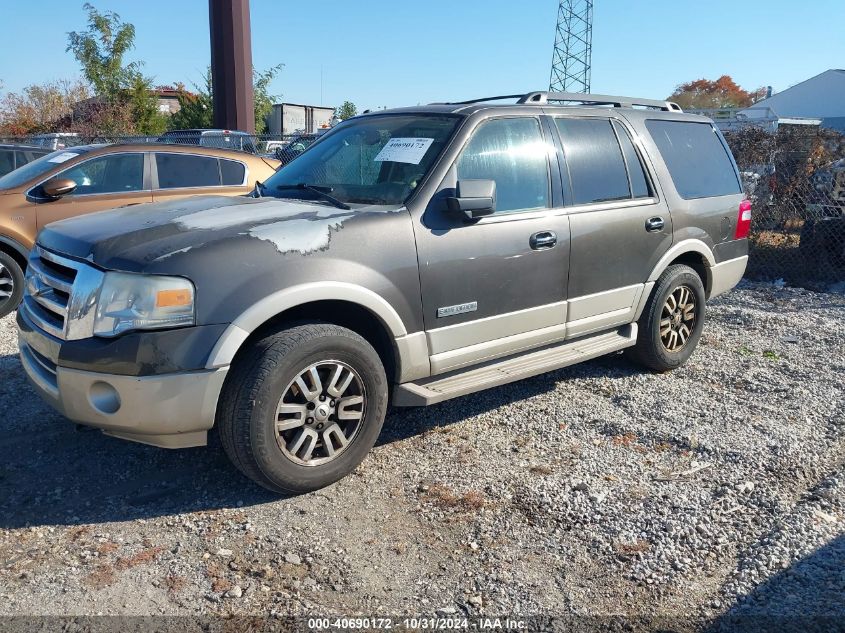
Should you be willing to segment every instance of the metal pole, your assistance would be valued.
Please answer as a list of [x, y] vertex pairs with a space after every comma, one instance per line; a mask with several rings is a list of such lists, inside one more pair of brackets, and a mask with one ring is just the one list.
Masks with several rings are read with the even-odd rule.
[[253, 78], [249, 0], [209, 0], [209, 13], [211, 52], [211, 72], [213, 96], [214, 126], [218, 128], [238, 130], [254, 133], [255, 126]]

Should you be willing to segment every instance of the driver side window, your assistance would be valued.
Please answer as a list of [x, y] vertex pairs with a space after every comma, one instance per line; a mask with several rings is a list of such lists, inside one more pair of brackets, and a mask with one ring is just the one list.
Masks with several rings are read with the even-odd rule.
[[139, 191], [143, 189], [144, 157], [143, 153], [127, 153], [99, 157], [76, 165], [57, 175], [58, 178], [67, 178], [76, 182], [77, 186], [74, 195], [120, 193], [124, 192]]
[[547, 149], [540, 128], [539, 119], [526, 117], [494, 119], [481, 124], [476, 130], [457, 162], [457, 177], [459, 181], [463, 179], [491, 179], [496, 181], [496, 213], [505, 213], [549, 207], [549, 183]]

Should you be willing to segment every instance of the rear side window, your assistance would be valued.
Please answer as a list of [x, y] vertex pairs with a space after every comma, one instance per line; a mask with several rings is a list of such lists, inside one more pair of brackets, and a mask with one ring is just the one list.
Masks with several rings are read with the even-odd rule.
[[557, 118], [556, 123], [559, 129], [572, 186], [573, 204], [583, 204], [631, 198], [625, 163], [622, 152], [611, 123], [608, 119], [591, 119]]
[[243, 184], [245, 177], [245, 167], [241, 162], [220, 159], [220, 167], [223, 186], [237, 186]]
[[167, 189], [193, 187], [202, 187], [219, 186], [221, 182], [217, 158], [182, 154], [157, 153], [156, 155], [159, 189]]
[[617, 122], [613, 123], [622, 149], [629, 175], [632, 192], [634, 198], [648, 197], [651, 195], [643, 166], [631, 140], [626, 130]]
[[711, 124], [694, 122], [659, 120], [647, 120], [646, 125], [666, 164], [676, 189], [682, 198], [689, 199], [729, 195], [740, 193], [740, 184], [727, 150]]

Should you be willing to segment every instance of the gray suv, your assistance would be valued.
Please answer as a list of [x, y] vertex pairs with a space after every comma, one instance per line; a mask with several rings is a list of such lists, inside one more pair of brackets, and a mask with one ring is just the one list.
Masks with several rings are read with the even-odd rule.
[[673, 103], [612, 96], [535, 92], [503, 105], [496, 98], [381, 111], [351, 118], [330, 131], [246, 197], [202, 196], [88, 215], [46, 226], [29, 261], [25, 298], [17, 316], [22, 364], [39, 393], [66, 417], [121, 438], [169, 448], [205, 445], [209, 429], [217, 427], [224, 449], [238, 469], [263, 486], [282, 493], [308, 492], [340, 479], [359, 464], [377, 440], [388, 406], [426, 406], [621, 350], [651, 370], [666, 371], [682, 365], [694, 351], [705, 323], [705, 301], [734, 287], [745, 271], [751, 210], [741, 191], [739, 174], [723, 138], [708, 118], [685, 114]]

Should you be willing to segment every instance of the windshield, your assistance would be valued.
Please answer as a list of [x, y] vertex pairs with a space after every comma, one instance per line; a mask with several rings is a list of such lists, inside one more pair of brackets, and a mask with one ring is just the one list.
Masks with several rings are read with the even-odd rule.
[[261, 188], [260, 195], [320, 199], [314, 188], [329, 194], [342, 203], [352, 203], [388, 205], [404, 203], [422, 180], [445, 147], [459, 121], [459, 117], [438, 115], [392, 115], [384, 114], [353, 119], [338, 126], [268, 179]]
[[46, 173], [59, 165], [88, 151], [87, 149], [75, 148], [69, 148], [56, 151], [45, 155], [1, 177], [0, 178], [0, 189], [9, 189], [18, 187], [41, 175]]

